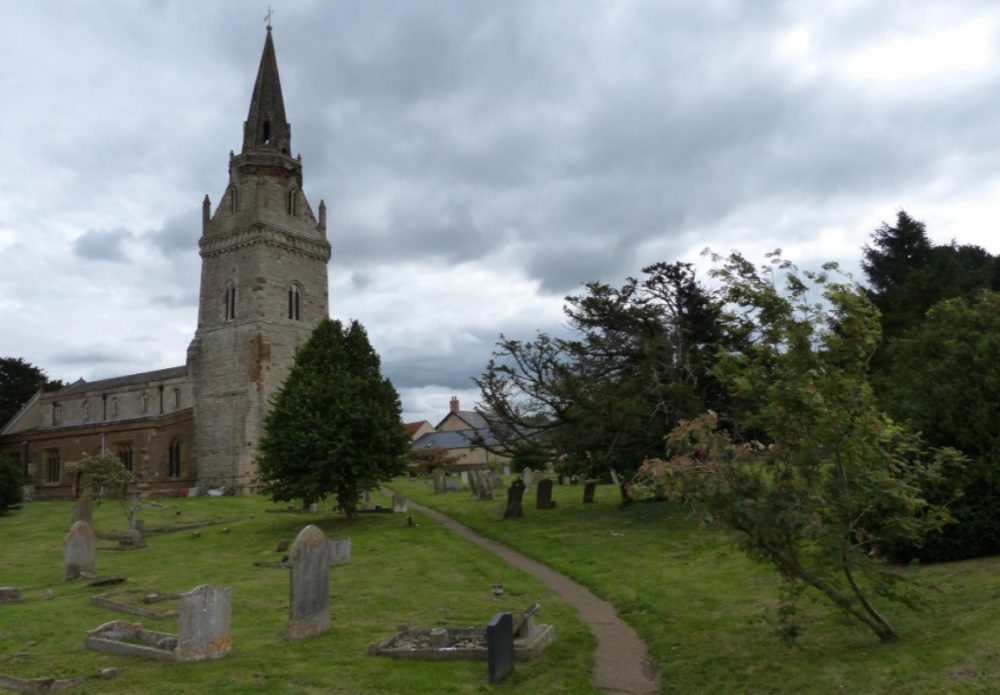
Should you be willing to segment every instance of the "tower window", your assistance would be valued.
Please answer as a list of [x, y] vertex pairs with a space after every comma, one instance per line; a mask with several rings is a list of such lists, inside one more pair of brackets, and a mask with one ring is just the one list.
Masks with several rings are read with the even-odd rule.
[[230, 201], [230, 212], [233, 213], [237, 212], [239, 208], [239, 204], [238, 191], [235, 187], [231, 188], [229, 197]]
[[288, 318], [292, 320], [300, 320], [300, 302], [301, 292], [298, 285], [293, 284], [288, 291]]
[[181, 461], [180, 446], [180, 442], [179, 438], [173, 438], [168, 446], [168, 478], [180, 478], [180, 465]]
[[46, 450], [46, 483], [59, 483], [61, 480], [61, 460], [58, 448]]
[[297, 190], [292, 190], [288, 191], [287, 200], [287, 211], [289, 215], [297, 216], [298, 212], [297, 208], [298, 198]]
[[131, 444], [127, 442], [117, 444], [117, 456], [127, 471], [132, 472], [133, 468], [133, 453]]
[[263, 124], [263, 135], [262, 140], [263, 144], [269, 144], [271, 139], [270, 130], [270, 125], [269, 121], [265, 120]]
[[236, 297], [236, 286], [231, 282], [227, 282], [225, 291], [224, 304], [224, 312], [225, 320], [228, 321], [235, 319]]

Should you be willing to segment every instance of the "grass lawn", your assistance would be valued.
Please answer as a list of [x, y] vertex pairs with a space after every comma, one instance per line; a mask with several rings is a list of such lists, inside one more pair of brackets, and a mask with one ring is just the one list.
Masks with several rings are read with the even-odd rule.
[[763, 693], [942, 694], [1000, 692], [1000, 557], [920, 568], [919, 577], [935, 587], [927, 590], [923, 608], [916, 612], [890, 602], [876, 602], [903, 637], [899, 643], [883, 645], [865, 628], [830, 615], [824, 604], [805, 603], [806, 632], [793, 647], [784, 646], [774, 635], [776, 625], [767, 618], [776, 608], [780, 582], [772, 570], [747, 560], [720, 535], [695, 527], [684, 512], [669, 503], [651, 503], [619, 508], [617, 488], [598, 485], [596, 504], [582, 505], [582, 486], [554, 486], [555, 510], [535, 510], [533, 491], [525, 496], [524, 518], [502, 522], [505, 491], [492, 501], [478, 502], [468, 492], [434, 495], [429, 480], [398, 480], [391, 485], [400, 493], [454, 517], [487, 536], [504, 543], [576, 579], [618, 606], [620, 616], [633, 625], [647, 642], [662, 671], [665, 693]]
[[[459, 539], [415, 513], [415, 526], [408, 528], [404, 514], [367, 515], [352, 525], [330, 509], [316, 514], [271, 514], [264, 511], [279, 507], [263, 498], [191, 498], [161, 501], [166, 509], [145, 508], [139, 513], [148, 526], [210, 521], [222, 523], [201, 528], [197, 537], [189, 530], [150, 535], [146, 549], [125, 552], [103, 549], [114, 544], [98, 541], [97, 574], [126, 574], [128, 581], [116, 588], [89, 588], [84, 580], [62, 581], [62, 542], [68, 531], [73, 506], [68, 503], [33, 503], [0, 518], [0, 586], [20, 587], [25, 603], [0, 607], [0, 673], [14, 676], [68, 678], [115, 666], [120, 676], [111, 680], [92, 680], [72, 688], [71, 693], [239, 693], [448, 694], [490, 692], [595, 694], [588, 681], [594, 640], [574, 611], [537, 580], [509, 567], [489, 553]], [[84, 650], [83, 634], [109, 620], [125, 619], [158, 631], [177, 633], [177, 620], [147, 620], [91, 606], [92, 594], [154, 589], [179, 594], [205, 582], [233, 587], [232, 654], [222, 659], [194, 664], [160, 663], [137, 657], [118, 657]], [[389, 638], [401, 623], [424, 627], [485, 625], [498, 610], [519, 612], [536, 600], [543, 605], [538, 622], [555, 624], [557, 640], [535, 663], [518, 664], [513, 674], [497, 687], [486, 684], [486, 662], [420, 663], [365, 655], [368, 644]], [[352, 538], [352, 564], [331, 568], [332, 630], [313, 639], [291, 642], [284, 640], [289, 590], [287, 570], [252, 566], [254, 561], [278, 561], [277, 543], [291, 539], [308, 523], [319, 525], [329, 536]], [[95, 526], [100, 533], [125, 528], [125, 518], [118, 504], [106, 503], [95, 509]], [[492, 583], [501, 581], [507, 589], [500, 601], [493, 600]]]

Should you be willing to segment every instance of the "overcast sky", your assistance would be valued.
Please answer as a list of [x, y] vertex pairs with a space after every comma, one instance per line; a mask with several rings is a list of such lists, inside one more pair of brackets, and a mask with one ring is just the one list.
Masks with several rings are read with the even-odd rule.
[[[757, 260], [776, 247], [804, 267], [835, 259], [854, 268], [873, 229], [901, 208], [925, 222], [934, 242], [976, 244], [1000, 254], [1000, 2], [967, 0], [783, 2], [723, 0], [273, 0], [272, 25], [294, 153], [303, 155], [305, 192], [314, 210], [323, 198], [328, 207], [330, 307], [333, 318], [361, 320], [402, 398], [406, 420], [443, 418], [453, 394], [469, 409], [479, 398], [471, 377], [482, 372], [499, 335], [531, 339], [537, 330], [560, 331], [563, 299], [591, 279], [618, 284], [655, 261], [698, 260], [701, 249], [738, 250]], [[229, 151], [238, 150], [265, 34], [266, 2], [220, 1], [55, 0], [5, 4], [0, 29], [0, 301], [0, 356], [23, 357], [55, 378], [91, 380], [183, 364], [196, 325], [201, 201], [207, 192], [215, 207], [226, 187]]]

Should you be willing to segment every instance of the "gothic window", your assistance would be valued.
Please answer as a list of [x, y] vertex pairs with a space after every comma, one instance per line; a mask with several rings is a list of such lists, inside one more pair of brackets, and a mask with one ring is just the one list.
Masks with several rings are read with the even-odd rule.
[[62, 409], [61, 405], [57, 403], [53, 403], [52, 405], [51, 422], [52, 426], [57, 426], [61, 424], [62, 416]]
[[173, 389], [174, 399], [174, 405], [175, 409], [179, 409], [181, 406], [181, 391], [178, 387]]
[[288, 294], [288, 318], [294, 320], [300, 320], [301, 288], [296, 284], [294, 284], [289, 287]]
[[131, 443], [127, 442], [122, 442], [117, 444], [116, 448], [118, 457], [127, 471], [132, 472], [133, 468], [133, 453]]
[[85, 422], [90, 420], [91, 415], [90, 408], [90, 402], [86, 399], [82, 404], [82, 411], [83, 419]]
[[293, 189], [288, 191], [287, 198], [287, 211], [289, 215], [297, 216], [298, 212], [297, 208], [298, 206], [298, 192]]
[[224, 302], [224, 310], [225, 320], [228, 321], [235, 319], [236, 299], [236, 287], [230, 280], [226, 284]]
[[117, 397], [111, 397], [111, 417], [118, 417], [118, 404]]
[[148, 408], [148, 392], [141, 392], [139, 396], [140, 405], [140, 409], [142, 413], [146, 413]]
[[168, 478], [180, 478], [180, 465], [181, 461], [180, 446], [180, 442], [179, 438], [173, 438], [168, 446]]
[[230, 205], [230, 212], [233, 213], [237, 212], [239, 208], [238, 190], [234, 187], [230, 189], [229, 199]]
[[61, 460], [58, 448], [46, 449], [46, 482], [55, 484], [61, 482]]
[[270, 125], [269, 121], [265, 120], [263, 124], [263, 144], [269, 144], [271, 139], [270, 130]]

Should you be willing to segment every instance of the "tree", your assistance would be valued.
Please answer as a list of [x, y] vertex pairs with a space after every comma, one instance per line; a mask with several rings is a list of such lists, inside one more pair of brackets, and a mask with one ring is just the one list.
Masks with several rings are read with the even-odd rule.
[[130, 503], [130, 486], [133, 481], [132, 473], [127, 470], [119, 457], [109, 451], [94, 455], [85, 455], [81, 460], [67, 463], [67, 471], [83, 478], [83, 484], [96, 502], [100, 503], [106, 499], [117, 501], [121, 507], [132, 528], [135, 510]]
[[944, 527], [939, 533], [933, 534], [920, 546], [909, 545], [892, 549], [904, 559], [951, 560], [1000, 553], [1000, 519], [995, 512], [1000, 504], [1000, 400], [996, 399], [1000, 388], [1000, 294], [986, 290], [971, 298], [957, 297], [934, 305], [920, 324], [889, 344], [886, 355], [887, 371], [881, 376], [879, 394], [883, 406], [893, 417], [906, 422], [932, 445], [955, 447], [970, 459], [965, 469], [949, 476], [933, 493], [932, 499], [948, 499], [961, 492], [961, 496], [948, 506], [958, 523]]
[[[704, 517], [734, 533], [738, 546], [752, 558], [773, 564], [786, 580], [790, 598], [810, 587], [886, 642], [897, 638], [896, 630], [874, 604], [873, 596], [900, 597], [903, 577], [877, 557], [883, 544], [905, 540], [915, 542], [946, 521], [946, 511], [927, 504], [920, 490], [939, 478], [941, 466], [959, 456], [948, 450], [928, 454], [918, 440], [879, 411], [867, 377], [867, 360], [881, 341], [878, 313], [862, 290], [849, 284], [830, 282], [827, 273], [801, 273], [777, 254], [760, 270], [735, 253], [714, 274], [722, 284], [732, 330], [753, 340], [742, 350], [722, 350], [713, 372], [733, 397], [729, 411], [723, 418], [711, 412], [680, 425], [667, 438], [667, 458], [644, 463], [641, 484], [634, 486], [633, 495], [651, 495], [660, 490], [695, 507]], [[814, 284], [822, 289], [822, 301], [811, 297]]]
[[49, 379], [43, 370], [27, 362], [21, 358], [3, 357], [0, 361], [0, 426], [7, 423], [31, 398], [39, 389], [48, 390], [53, 390], [64, 386], [63, 382]]
[[697, 282], [691, 265], [659, 263], [644, 268], [642, 279], [629, 278], [621, 288], [598, 282], [589, 282], [583, 295], [566, 297], [565, 311], [572, 337], [562, 338], [539, 333], [533, 342], [501, 338], [484, 374], [477, 379], [493, 436], [501, 443], [492, 449], [501, 454], [529, 453], [555, 461], [563, 474], [605, 475], [610, 467], [628, 475], [660, 447], [664, 436], [681, 418], [696, 415], [724, 395], [708, 372], [715, 359], [711, 345], [726, 341], [719, 332], [719, 304]]
[[460, 456], [449, 454], [447, 450], [440, 446], [435, 445], [417, 449], [412, 447], [408, 454], [408, 466], [412, 471], [427, 474], [431, 473], [436, 469], [442, 467], [446, 468], [456, 464], [461, 460]]
[[349, 520], [356, 520], [360, 494], [406, 471], [406, 457], [411, 445], [401, 426], [401, 406], [398, 394], [388, 379], [381, 376], [380, 361], [360, 323], [353, 321], [345, 328], [340, 322], [324, 318], [298, 352], [285, 384], [274, 397], [259, 447], [259, 468], [267, 493], [276, 501], [302, 500], [305, 506], [332, 494]]
[[17, 466], [6, 453], [0, 453], [0, 515], [4, 515], [11, 509], [16, 509], [23, 499], [22, 476]]

